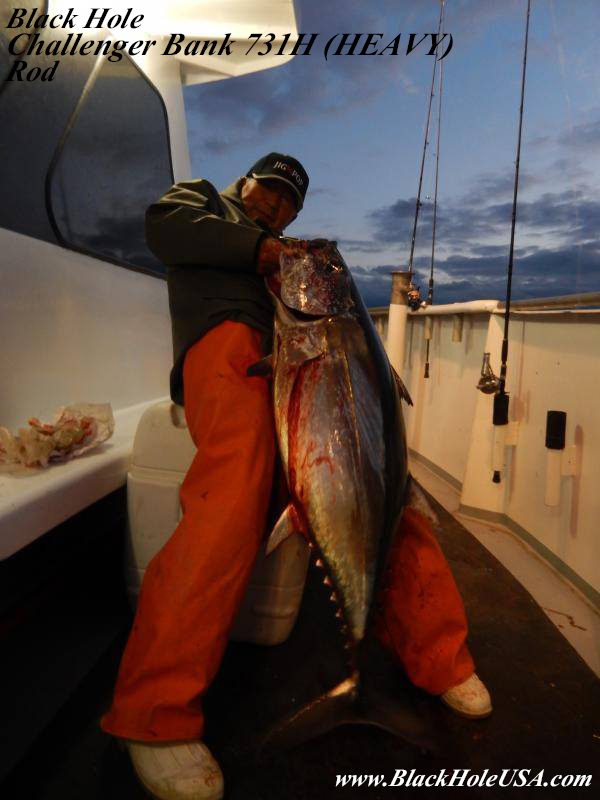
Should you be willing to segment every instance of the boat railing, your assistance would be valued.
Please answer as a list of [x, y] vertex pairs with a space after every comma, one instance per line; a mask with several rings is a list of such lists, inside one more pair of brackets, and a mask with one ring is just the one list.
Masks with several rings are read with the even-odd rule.
[[[541, 310], [596, 309], [600, 309], [600, 292], [589, 292], [583, 293], [549, 297], [536, 298], [511, 302], [511, 309], [518, 310]], [[505, 303], [500, 301], [499, 309], [505, 310]]]
[[[600, 410], [595, 400], [599, 389], [600, 317], [600, 291], [569, 295], [521, 300], [511, 303], [507, 382], [509, 398], [509, 420], [507, 426], [494, 425], [494, 395], [478, 392], [485, 353], [494, 372], [499, 374], [503, 337], [505, 305], [496, 299], [425, 307], [405, 313], [405, 330], [396, 330], [386, 308], [370, 308], [371, 316], [391, 359], [413, 398], [414, 406], [405, 410], [408, 447], [414, 462], [419, 461], [453, 487], [462, 513], [512, 530], [594, 603], [600, 606], [600, 570], [589, 554], [597, 549], [598, 496], [595, 477], [600, 471]], [[554, 451], [547, 438], [549, 412], [558, 412], [565, 418], [564, 446]]]
[[[574, 309], [583, 310], [588, 309], [593, 310], [600, 309], [600, 291], [574, 294], [526, 299], [511, 302], [511, 310], [517, 311], [558, 310], [565, 310]], [[467, 302], [425, 306], [412, 313], [420, 315], [473, 314], [497, 311], [504, 311], [506, 305], [504, 301], [490, 300], [476, 300]], [[378, 306], [369, 308], [369, 313], [376, 323], [387, 318], [389, 313], [389, 306]]]

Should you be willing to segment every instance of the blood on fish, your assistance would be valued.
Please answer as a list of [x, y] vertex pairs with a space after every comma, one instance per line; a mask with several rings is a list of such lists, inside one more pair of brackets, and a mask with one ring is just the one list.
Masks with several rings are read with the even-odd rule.
[[288, 463], [289, 489], [292, 501], [290, 513], [295, 526], [307, 538], [309, 534], [308, 524], [304, 512], [301, 498], [298, 493], [296, 465], [299, 442], [298, 443], [301, 411], [301, 398], [302, 388], [305, 378], [305, 365], [299, 368], [291, 391], [288, 409]]
[[281, 298], [281, 277], [278, 271], [277, 273], [272, 273], [266, 276], [266, 281], [270, 290], [279, 298]]
[[307, 540], [309, 537], [308, 528], [307, 523], [302, 510], [297, 508], [292, 501], [290, 505], [290, 518], [295, 530], [301, 533]]
[[323, 463], [325, 463], [328, 465], [331, 475], [334, 471], [334, 466], [331, 457], [323, 455], [325, 456], [319, 456], [312, 461], [308, 462], [307, 465], [309, 467], [318, 466]]
[[311, 439], [306, 446], [303, 460], [301, 466], [309, 468], [320, 465], [325, 462], [329, 467], [330, 473], [333, 474], [334, 470], [334, 465], [332, 459], [329, 455], [319, 455], [311, 459], [312, 452], [316, 451], [317, 445], [314, 440]]

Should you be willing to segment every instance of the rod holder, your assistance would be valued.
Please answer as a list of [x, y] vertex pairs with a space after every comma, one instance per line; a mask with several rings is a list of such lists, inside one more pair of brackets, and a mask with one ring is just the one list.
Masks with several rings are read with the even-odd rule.
[[499, 483], [501, 474], [504, 470], [505, 466], [505, 426], [494, 426], [494, 432], [492, 450], [492, 458], [493, 482]]
[[561, 477], [561, 469], [562, 451], [557, 449], [548, 449], [546, 463], [546, 477], [544, 501], [546, 506], [555, 507], [559, 505], [560, 501]]
[[492, 450], [492, 467], [494, 474], [498, 473], [498, 480], [493, 481], [499, 483], [500, 481], [500, 474], [504, 471], [506, 464], [506, 448], [516, 446], [518, 442], [519, 422], [511, 422], [506, 425], [494, 426], [494, 432]]
[[505, 447], [516, 445], [518, 433], [518, 423], [509, 423], [508, 419], [509, 403], [509, 395], [505, 393], [498, 393], [494, 396], [493, 409], [493, 417], [494, 433], [492, 449], [492, 466], [493, 472], [492, 481], [495, 483], [500, 483], [502, 474], [505, 468]]
[[387, 354], [391, 364], [400, 376], [403, 368], [408, 308], [408, 293], [411, 281], [411, 273], [407, 271], [393, 271], [391, 275], [392, 279], [392, 284], [388, 317], [388, 328], [386, 346]]
[[561, 484], [561, 477], [566, 476], [575, 476], [577, 472], [577, 446], [565, 447], [566, 435], [566, 411], [547, 411], [547, 417], [545, 443], [547, 450], [545, 492], [544, 501], [546, 506], [555, 507], [560, 506]]
[[424, 334], [424, 338], [426, 341], [432, 339], [433, 325], [433, 316], [425, 316]]
[[391, 272], [392, 280], [392, 286], [391, 291], [390, 304], [408, 306], [408, 293], [411, 282], [411, 273], [408, 271], [398, 271], [400, 270]]
[[453, 315], [453, 319], [452, 342], [462, 342], [463, 334], [463, 327], [464, 317], [461, 313], [461, 315]]

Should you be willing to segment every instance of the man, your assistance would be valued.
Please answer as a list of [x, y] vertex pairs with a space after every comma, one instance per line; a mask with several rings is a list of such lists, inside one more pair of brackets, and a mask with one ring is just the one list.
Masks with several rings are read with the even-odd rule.
[[[216, 762], [202, 741], [203, 721], [200, 698], [216, 674], [266, 526], [274, 476], [275, 440], [269, 381], [261, 376], [248, 377], [246, 369], [269, 351], [274, 312], [262, 276], [276, 269], [285, 246], [278, 238], [302, 207], [310, 179], [300, 163], [288, 155], [269, 153], [221, 194], [204, 179], [177, 184], [146, 212], [148, 246], [167, 266], [175, 361], [171, 376], [172, 400], [182, 404], [197, 453], [181, 488], [182, 519], [171, 537], [146, 570], [132, 631], [122, 660], [112, 706], [102, 720], [103, 729], [125, 741], [138, 776], [149, 791], [162, 800], [217, 800], [223, 793], [223, 778]], [[445, 560], [423, 517], [408, 509], [391, 561], [390, 578], [378, 624], [378, 635], [403, 664], [411, 680], [467, 716], [485, 716], [491, 711], [489, 695], [477, 677], [465, 641], [467, 627], [462, 603]], [[424, 593], [431, 599], [423, 610]]]

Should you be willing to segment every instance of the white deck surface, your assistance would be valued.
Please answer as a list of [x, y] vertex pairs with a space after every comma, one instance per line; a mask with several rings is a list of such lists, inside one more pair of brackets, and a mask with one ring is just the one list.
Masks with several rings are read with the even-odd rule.
[[600, 676], [600, 613], [564, 578], [517, 536], [502, 526], [470, 518], [458, 512], [460, 497], [458, 491], [422, 464], [411, 459], [410, 469], [417, 481], [482, 544], [502, 563], [533, 597], [550, 619], [596, 674]]
[[108, 441], [78, 458], [64, 463], [56, 463], [40, 469], [24, 468], [0, 472], [0, 560], [7, 558], [73, 515], [125, 484], [137, 424], [143, 411], [158, 400], [148, 402], [115, 412], [115, 432]]

